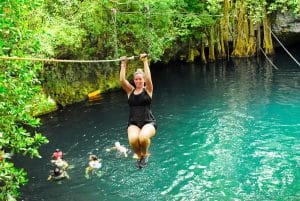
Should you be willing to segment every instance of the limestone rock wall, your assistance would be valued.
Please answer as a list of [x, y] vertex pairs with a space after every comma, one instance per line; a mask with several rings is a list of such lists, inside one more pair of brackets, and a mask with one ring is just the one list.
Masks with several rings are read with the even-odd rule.
[[[300, 18], [298, 18], [294, 17], [287, 13], [283, 14], [277, 14], [275, 19], [273, 21], [272, 30], [279, 39], [284, 45], [289, 45], [300, 42]], [[278, 46], [276, 39], [275, 41], [274, 39], [274, 44], [277, 44], [276, 46]]]

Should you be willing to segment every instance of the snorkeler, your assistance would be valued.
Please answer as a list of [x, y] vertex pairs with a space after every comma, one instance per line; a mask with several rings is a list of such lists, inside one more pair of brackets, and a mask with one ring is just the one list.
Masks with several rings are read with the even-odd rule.
[[54, 166], [59, 168], [65, 170], [67, 169], [69, 165], [66, 161], [59, 157], [60, 158], [58, 158], [55, 160], [51, 160], [51, 162]]
[[97, 170], [101, 168], [102, 166], [101, 159], [98, 159], [96, 155], [90, 155], [89, 157], [89, 161], [88, 166], [85, 171], [86, 175], [90, 172], [94, 170]]
[[57, 167], [56, 167], [52, 170], [51, 170], [50, 174], [47, 179], [48, 181], [53, 180], [58, 180], [65, 179], [65, 178], [69, 179], [69, 176], [66, 171]]
[[128, 152], [129, 150], [125, 147], [119, 144], [121, 143], [117, 141], [116, 143], [115, 141], [115, 146], [110, 148], [111, 149], [106, 149], [107, 153], [108, 152], [112, 150], [117, 150], [118, 152], [126, 157], [128, 157], [127, 151]]

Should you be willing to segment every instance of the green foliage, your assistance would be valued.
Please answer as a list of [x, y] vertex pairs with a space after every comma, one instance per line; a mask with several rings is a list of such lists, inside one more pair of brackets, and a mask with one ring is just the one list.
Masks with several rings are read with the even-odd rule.
[[279, 12], [283, 13], [283, 14], [288, 12], [296, 17], [300, 17], [300, 0], [276, 0], [273, 2], [271, 2], [269, 7], [268, 8], [269, 12], [279, 11]]
[[246, 0], [245, 3], [247, 7], [247, 13], [250, 19], [255, 23], [259, 23], [262, 21], [265, 9], [267, 10], [269, 15], [270, 14], [276, 12], [286, 13], [288, 12], [296, 17], [300, 17], [300, 0], [277, 0], [273, 1], [259, 0]]
[[223, 0], [208, 0], [207, 5], [208, 3], [207, 8], [208, 10], [211, 15], [221, 15], [223, 12], [223, 8], [222, 6]]
[[[28, 62], [18, 63], [20, 62], [9, 62], [1, 61], [0, 66], [0, 158], [0, 188], [1, 192], [0, 196], [0, 200], [12, 200], [19, 195], [19, 191], [20, 186], [25, 184], [27, 180], [25, 171], [14, 167], [10, 157], [16, 154], [20, 154], [27, 155], [31, 157], [40, 157], [38, 149], [42, 144], [47, 143], [47, 139], [39, 133], [34, 132], [32, 128], [37, 128], [40, 124], [39, 119], [30, 115], [32, 108], [30, 107], [33, 97], [41, 91], [40, 82], [37, 77], [42, 65], [34, 65]], [[5, 1], [1, 4], [0, 11], [1, 15], [0, 20], [0, 37], [1, 45], [0, 54], [13, 55], [21, 56], [39, 54], [39, 42], [34, 35], [40, 31], [32, 30], [31, 25], [35, 23], [37, 18], [33, 17], [35, 13], [33, 8], [41, 6], [39, 1], [31, 1], [31, 2], [19, 0], [20, 1]]]
[[248, 12], [248, 15], [252, 22], [256, 23], [260, 23], [262, 20], [264, 16], [264, 11], [266, 3], [265, 0], [248, 0], [246, 2], [245, 1]]
[[1, 188], [0, 199], [2, 200], [13, 201], [19, 194], [19, 189], [20, 185], [24, 185], [27, 181], [26, 177], [27, 175], [25, 171], [21, 169], [15, 168], [13, 163], [3, 160], [0, 164], [0, 190]]
[[[130, 1], [123, 0], [115, 1], [102, 1], [98, 0], [74, 1], [68, 1], [64, 4], [59, 0], [48, 0], [44, 6], [45, 12], [45, 19], [48, 19], [45, 24], [46, 37], [42, 45], [44, 50], [50, 50], [47, 52], [55, 57], [72, 58], [94, 58], [109, 59], [125, 55], [136, 55], [142, 52], [149, 52], [154, 61], [159, 60], [164, 55], [166, 50], [172, 49], [177, 41], [186, 41], [190, 38], [198, 39], [203, 36], [204, 27], [213, 24], [215, 21], [214, 17], [211, 17], [205, 4], [195, 0], [191, 1], [178, 0], [156, 1], [158, 0]], [[48, 45], [50, 40], [52, 45]]]

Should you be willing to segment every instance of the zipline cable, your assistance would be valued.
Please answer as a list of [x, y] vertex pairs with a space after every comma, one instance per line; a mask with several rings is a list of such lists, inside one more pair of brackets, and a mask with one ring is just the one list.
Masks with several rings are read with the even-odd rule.
[[273, 36], [282, 47], [287, 53], [298, 65], [299, 67], [300, 65], [300, 64], [293, 56], [284, 46], [273, 32], [270, 27], [267, 27], [270, 31]]
[[[151, 15], [164, 15], [169, 14], [176, 15], [180, 16], [178, 15], [190, 15], [208, 17], [208, 16], [213, 17], [222, 17], [225, 15], [221, 14], [214, 14], [216, 15], [208, 14], [202, 14], [191, 12], [175, 12], [167, 11], [165, 12], [151, 12]], [[117, 13], [122, 14], [138, 14], [142, 15], [144, 14], [143, 12], [133, 11], [120, 11]], [[234, 15], [232, 15], [232, 17], [237, 17]]]
[[[20, 57], [14, 57], [4, 56], [0, 56], [0, 60], [11, 60], [28, 61], [38, 62], [55, 63], [103, 63], [112, 62], [121, 61], [122, 59], [120, 58], [116, 59], [98, 60], [74, 60], [56, 59], [46, 59], [38, 58]], [[132, 57], [127, 57], [127, 60], [133, 60], [139, 58], [139, 56], [130, 56]]]

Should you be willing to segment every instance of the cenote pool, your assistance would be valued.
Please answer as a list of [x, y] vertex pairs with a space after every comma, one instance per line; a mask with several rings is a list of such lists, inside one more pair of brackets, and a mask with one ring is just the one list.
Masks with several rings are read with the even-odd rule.
[[[275, 70], [267, 61], [252, 59], [241, 59], [204, 65], [200, 64], [183, 64], [151, 65], [154, 87], [152, 110], [157, 120], [158, 128], [150, 149], [151, 155], [148, 166], [144, 169], [138, 170], [134, 165], [131, 152], [128, 158], [121, 157], [117, 153], [104, 151], [117, 141], [129, 148], [126, 131], [128, 110], [126, 95], [122, 90], [103, 95], [101, 100], [91, 103], [86, 102], [74, 105], [41, 117], [43, 124], [41, 131], [51, 142], [41, 148], [42, 159], [23, 158], [16, 163], [28, 171], [29, 183], [21, 189], [22, 195], [20, 201], [113, 201], [200, 200], [288, 200], [292, 201], [300, 199], [300, 67], [284, 52], [278, 51], [273, 61], [279, 69]], [[57, 147], [65, 151], [65, 158], [71, 167], [68, 171], [71, 179], [58, 182], [48, 182], [47, 177], [51, 168], [50, 159], [52, 153]], [[90, 152], [102, 158], [102, 176], [86, 179], [84, 173]], [[300, 52], [292, 49], [294, 55], [299, 60]]]

